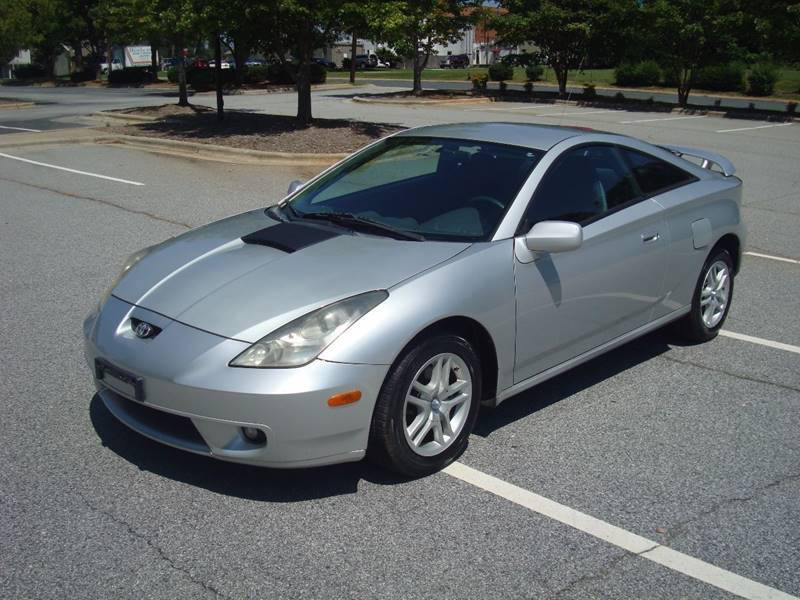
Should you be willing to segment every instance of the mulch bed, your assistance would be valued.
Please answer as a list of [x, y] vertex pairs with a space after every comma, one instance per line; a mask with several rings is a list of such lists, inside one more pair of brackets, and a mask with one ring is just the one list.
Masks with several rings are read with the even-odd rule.
[[127, 113], [160, 118], [158, 121], [112, 127], [107, 129], [114, 133], [223, 145], [238, 148], [268, 151], [314, 153], [342, 153], [354, 151], [380, 138], [405, 128], [389, 124], [377, 124], [346, 120], [316, 119], [310, 127], [298, 128], [293, 117], [227, 110], [223, 122], [217, 121], [215, 109], [200, 106], [180, 107], [176, 105], [158, 106], [123, 110]]

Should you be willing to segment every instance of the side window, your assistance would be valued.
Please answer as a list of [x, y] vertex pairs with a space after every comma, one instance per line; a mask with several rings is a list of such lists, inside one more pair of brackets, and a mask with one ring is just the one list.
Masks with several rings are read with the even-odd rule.
[[630, 166], [643, 193], [647, 195], [652, 195], [695, 181], [694, 176], [678, 167], [650, 155], [626, 148], [620, 148], [621, 152]]
[[631, 173], [614, 147], [604, 146], [585, 146], [567, 152], [559, 158], [548, 171], [539, 185], [528, 208], [522, 228], [527, 230], [538, 222], [548, 220], [562, 220], [585, 224], [641, 198], [641, 193]]

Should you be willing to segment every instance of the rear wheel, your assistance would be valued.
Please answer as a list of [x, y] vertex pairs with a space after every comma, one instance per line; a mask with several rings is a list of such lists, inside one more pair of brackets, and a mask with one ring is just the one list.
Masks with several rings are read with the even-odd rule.
[[723, 249], [713, 251], [707, 259], [702, 269], [695, 288], [690, 313], [676, 324], [681, 335], [691, 341], [702, 342], [714, 339], [722, 327], [728, 314], [732, 298], [734, 283], [734, 272], [733, 261], [728, 251]]
[[410, 476], [417, 477], [436, 472], [454, 461], [464, 450], [478, 414], [481, 391], [480, 362], [469, 342], [460, 336], [449, 334], [441, 334], [424, 340], [406, 352], [390, 371], [376, 404], [371, 427], [368, 457], [373, 461]]

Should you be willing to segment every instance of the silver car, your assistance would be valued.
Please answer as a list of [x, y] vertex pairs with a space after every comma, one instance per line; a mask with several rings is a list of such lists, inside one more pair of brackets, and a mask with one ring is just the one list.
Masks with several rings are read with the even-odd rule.
[[431, 473], [454, 461], [465, 448], [481, 404], [493, 406], [528, 388], [672, 321], [683, 336], [700, 341], [713, 339], [726, 319], [746, 237], [740, 215], [741, 183], [727, 159], [706, 151], [679, 147], [660, 147], [628, 137], [573, 128], [501, 123], [426, 126], [404, 131], [368, 146], [303, 185], [295, 181], [287, 198], [277, 205], [240, 214], [191, 231], [130, 256], [112, 289], [84, 323], [85, 352], [100, 398], [111, 413], [135, 431], [171, 446], [224, 460], [289, 469], [369, 458], [412, 477]]

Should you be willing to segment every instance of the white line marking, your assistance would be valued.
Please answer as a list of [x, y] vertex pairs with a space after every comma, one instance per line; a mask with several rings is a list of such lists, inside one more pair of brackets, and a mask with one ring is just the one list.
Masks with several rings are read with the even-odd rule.
[[726, 330], [720, 330], [719, 334], [730, 338], [757, 344], [794, 353], [800, 354], [800, 347], [792, 345], [761, 338], [738, 333]]
[[737, 596], [751, 600], [798, 600], [798, 598], [677, 551], [653, 541], [494, 477], [455, 461], [444, 469], [445, 473], [516, 504], [593, 536], [641, 557], [729, 592]]
[[596, 114], [608, 113], [617, 112], [616, 110], [602, 110], [598, 111], [594, 111], [582, 112], [580, 111], [568, 112], [557, 114], [549, 114], [533, 115], [536, 116], [548, 117], [563, 116], [580, 116]]
[[22, 131], [33, 132], [41, 132], [41, 130], [35, 129], [23, 128], [19, 127], [5, 126], [0, 125], [0, 129], [5, 129]]
[[755, 252], [745, 251], [744, 254], [747, 255], [763, 258], [779, 261], [791, 263], [796, 264], [800, 264], [800, 260], [782, 257], [765, 254]]
[[35, 165], [47, 167], [72, 173], [90, 176], [103, 179], [132, 185], [141, 186], [146, 184], [138, 182], [97, 174], [64, 167], [36, 161], [3, 153], [0, 153], [0, 157], [3, 157]]
[[731, 129], [719, 130], [716, 131], [717, 133], [734, 132], [750, 130], [767, 128], [787, 126], [792, 125], [792, 123], [782, 123], [780, 124], [774, 124], [758, 126]]
[[674, 117], [664, 118], [644, 119], [624, 121], [620, 121], [621, 124], [646, 123], [650, 122], [665, 121], [669, 121], [690, 119], [705, 118], [705, 115], [694, 115], [692, 116], [688, 116]]

